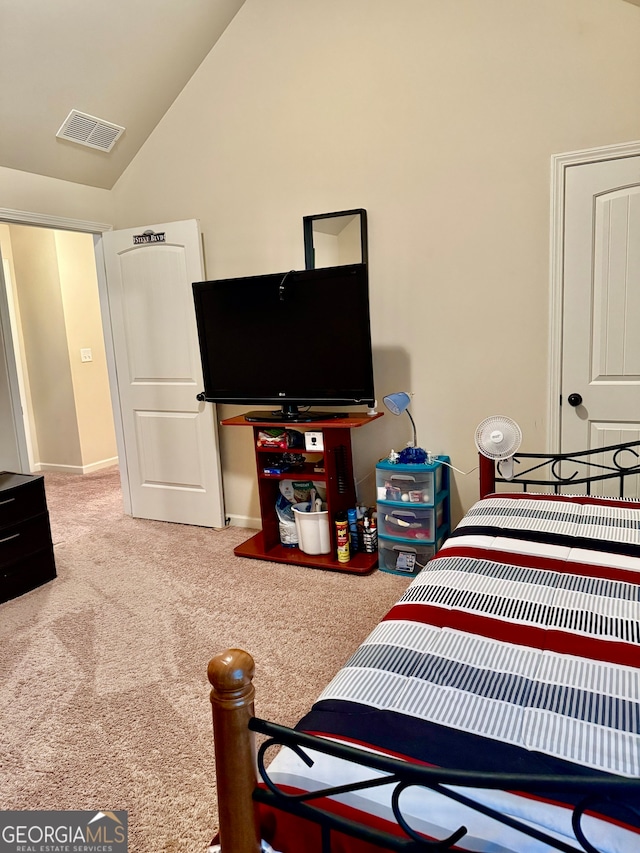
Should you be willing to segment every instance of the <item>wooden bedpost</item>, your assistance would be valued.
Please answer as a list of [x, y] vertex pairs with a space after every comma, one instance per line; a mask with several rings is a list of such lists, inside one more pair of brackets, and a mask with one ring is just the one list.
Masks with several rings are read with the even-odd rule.
[[252, 682], [254, 674], [254, 660], [248, 653], [238, 649], [230, 649], [211, 659], [208, 666], [208, 677], [212, 687], [210, 697], [212, 709], [219, 818], [219, 837], [222, 853], [259, 853], [261, 848], [260, 835], [255, 807], [252, 798], [257, 779], [255, 745], [254, 734], [248, 730], [248, 722], [254, 713], [254, 688]]
[[495, 492], [495, 463], [493, 459], [489, 459], [479, 452], [479, 478], [480, 498], [484, 498], [488, 494]]

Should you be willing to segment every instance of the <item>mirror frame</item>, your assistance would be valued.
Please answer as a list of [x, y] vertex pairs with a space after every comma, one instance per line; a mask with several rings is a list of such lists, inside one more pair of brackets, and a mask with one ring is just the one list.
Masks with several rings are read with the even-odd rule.
[[303, 217], [304, 246], [305, 254], [305, 270], [315, 269], [314, 258], [313, 227], [313, 223], [318, 220], [353, 215], [359, 215], [360, 219], [361, 251], [361, 263], [368, 264], [368, 258], [367, 210], [359, 209], [345, 210], [322, 214]]

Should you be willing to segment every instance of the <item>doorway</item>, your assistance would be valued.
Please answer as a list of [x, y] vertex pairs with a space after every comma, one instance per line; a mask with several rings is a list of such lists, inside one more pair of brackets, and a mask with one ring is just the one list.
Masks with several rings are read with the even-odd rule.
[[36, 226], [19, 222], [0, 222], [0, 240], [5, 278], [20, 396], [19, 409], [25, 432], [30, 472], [53, 471], [82, 474], [118, 464], [118, 460], [101, 316], [93, 238], [90, 232]]
[[[93, 244], [92, 270], [96, 276], [102, 335], [99, 341], [101, 356], [104, 348], [111, 408], [105, 417], [114, 426], [118, 461], [124, 512], [131, 516], [214, 527], [225, 527], [220, 459], [217, 447], [217, 427], [213, 407], [198, 400], [197, 393], [203, 382], [198, 346], [191, 282], [204, 279], [201, 238], [197, 220], [141, 227], [113, 233], [114, 237], [130, 240], [123, 253], [127, 260], [135, 256], [135, 275], [107, 277], [107, 260], [115, 261], [116, 267], [123, 265], [111, 242], [111, 255], [105, 252], [105, 238], [113, 232], [110, 225], [0, 209], [0, 229], [9, 225], [37, 225], [40, 236], [50, 227], [69, 240], [76, 231], [89, 236]], [[182, 362], [188, 361], [190, 370], [172, 384], [182, 386], [189, 404], [183, 401], [177, 414], [183, 425], [191, 426], [194, 438], [192, 455], [174, 453], [176, 443], [187, 444], [179, 429], [166, 431], [162, 440], [153, 445], [154, 437], [143, 430], [133, 437], [144, 449], [145, 458], [161, 462], [149, 475], [148, 466], [133, 465], [136, 486], [144, 476], [143, 488], [150, 490], [173, 489], [172, 512], [166, 512], [167, 500], [162, 510], [149, 515], [133, 502], [129, 447], [124, 427], [122, 379], [153, 388], [163, 385], [162, 367], [163, 341], [175, 338], [177, 315], [184, 319]], [[22, 414], [12, 347], [0, 347], [0, 380], [8, 376], [9, 395], [6, 390], [7, 383], [0, 382], [0, 415], [3, 397], [9, 400], [11, 436], [6, 429], [0, 436], [0, 462], [3, 455], [19, 461], [20, 467], [6, 470], [28, 471], [28, 466]], [[175, 315], [164, 306], [152, 325], [153, 335], [148, 331], [150, 312], [134, 310], [147, 300], [154, 300], [157, 284], [163, 281], [174, 296]], [[140, 242], [152, 245], [154, 274], [149, 277], [146, 263], [138, 263], [138, 255], [130, 250], [140, 243], [138, 237], [157, 232], [168, 239]], [[91, 346], [77, 339], [73, 347], [66, 347], [67, 367], [79, 357], [83, 367], [93, 361]], [[144, 409], [132, 408], [139, 421], [145, 418], [144, 426], [164, 415], [152, 399]], [[210, 512], [205, 520], [191, 512], [182, 512], [197, 491]], [[56, 371], [41, 389], [45, 400], [56, 402], [61, 388]], [[46, 327], [36, 341], [44, 370], [49, 367], [50, 351], [46, 348]], [[114, 336], [113, 299], [118, 306], [119, 328], [123, 326], [129, 331], [123, 340]], [[191, 235], [188, 245], [175, 237], [174, 229], [189, 226]], [[0, 330], [9, 342], [12, 338], [4, 309], [0, 314]], [[54, 308], [65, 317], [64, 300], [59, 298]], [[130, 323], [137, 315], [142, 319], [141, 332]], [[80, 474], [85, 466], [83, 462], [72, 464]], [[42, 262], [41, 253], [34, 251], [32, 259]], [[96, 464], [105, 464], [109, 459], [103, 454]], [[46, 425], [59, 427], [55, 417]], [[67, 391], [74, 386], [72, 379], [67, 381]], [[81, 294], [95, 291], [81, 287]], [[7, 295], [1, 287], [0, 300]], [[123, 298], [128, 308], [122, 312]], [[127, 378], [130, 367], [135, 375]], [[157, 321], [166, 320], [162, 329]], [[168, 469], [173, 478], [164, 476]], [[168, 249], [159, 252], [157, 246]]]

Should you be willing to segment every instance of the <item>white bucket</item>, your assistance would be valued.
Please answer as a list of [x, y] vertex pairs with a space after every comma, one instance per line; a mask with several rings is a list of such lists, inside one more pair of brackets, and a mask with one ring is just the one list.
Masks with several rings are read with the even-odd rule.
[[294, 514], [300, 550], [308, 554], [323, 554], [330, 553], [331, 548], [329, 530], [328, 511], [310, 512], [306, 511], [309, 506], [309, 502], [296, 504], [292, 507]]

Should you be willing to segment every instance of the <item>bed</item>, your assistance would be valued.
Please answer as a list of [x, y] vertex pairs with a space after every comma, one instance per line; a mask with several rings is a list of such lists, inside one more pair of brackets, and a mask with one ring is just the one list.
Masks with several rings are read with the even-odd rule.
[[514, 478], [507, 484], [496, 467], [481, 456], [481, 496], [437, 553], [326, 688], [294, 730], [254, 717], [253, 661], [247, 652], [229, 649], [209, 662], [222, 853], [257, 853], [262, 843], [284, 853], [456, 850], [489, 853], [542, 853], [549, 850], [626, 853], [640, 850], [640, 498], [640, 441], [560, 457], [518, 453]]

